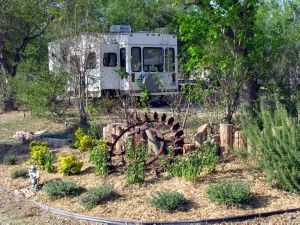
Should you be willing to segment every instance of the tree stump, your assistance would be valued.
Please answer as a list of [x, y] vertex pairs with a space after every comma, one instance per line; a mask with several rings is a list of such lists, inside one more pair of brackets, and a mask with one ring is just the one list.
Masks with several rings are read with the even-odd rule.
[[227, 154], [229, 153], [231, 148], [232, 148], [233, 140], [233, 125], [231, 124], [220, 124], [220, 147], [223, 154]]
[[241, 129], [240, 131], [236, 131], [234, 134], [234, 148], [239, 149], [239, 150], [245, 148], [244, 132]]

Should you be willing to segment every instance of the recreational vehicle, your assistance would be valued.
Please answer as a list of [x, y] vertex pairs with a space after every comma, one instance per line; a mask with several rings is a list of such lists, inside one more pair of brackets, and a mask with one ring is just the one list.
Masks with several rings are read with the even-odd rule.
[[[131, 32], [130, 26], [115, 25], [111, 27], [110, 33], [84, 33], [68, 39], [60, 40], [49, 43], [48, 47], [49, 55], [49, 70], [71, 72], [71, 68], [74, 67], [80, 73], [84, 75], [84, 79], [86, 90], [89, 96], [100, 97], [106, 92], [113, 93], [117, 92], [125, 94], [130, 93], [138, 95], [141, 89], [141, 85], [147, 88], [152, 95], [166, 95], [178, 92], [178, 72], [177, 49], [177, 39], [176, 35], [147, 32]], [[76, 81], [71, 77], [68, 89], [70, 92], [74, 90], [74, 84]]]

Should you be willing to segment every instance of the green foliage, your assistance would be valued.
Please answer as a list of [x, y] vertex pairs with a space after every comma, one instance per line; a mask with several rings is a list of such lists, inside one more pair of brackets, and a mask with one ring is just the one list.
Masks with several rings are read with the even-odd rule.
[[45, 157], [44, 164], [44, 168], [46, 172], [50, 173], [54, 171], [54, 165], [53, 165], [55, 161], [55, 157], [54, 154], [50, 153], [48, 154], [46, 154]]
[[8, 154], [4, 155], [3, 159], [3, 163], [7, 165], [14, 165], [16, 164], [18, 159], [16, 155], [11, 154]]
[[203, 164], [204, 162], [203, 155], [200, 151], [190, 152], [187, 156], [177, 156], [174, 160], [174, 161], [169, 162], [163, 159], [161, 159], [161, 163], [166, 171], [172, 176], [182, 177], [190, 181], [196, 181], [199, 177], [203, 169]]
[[85, 151], [86, 151], [94, 147], [96, 142], [94, 138], [90, 135], [86, 134], [82, 128], [78, 128], [75, 132], [75, 134], [76, 140], [74, 145], [75, 147], [80, 149], [82, 152]]
[[218, 154], [218, 146], [213, 140], [208, 138], [207, 141], [204, 142], [204, 147], [203, 145], [204, 150], [203, 157], [204, 158], [203, 163], [203, 170], [208, 173], [210, 173], [215, 172], [218, 159], [217, 152]]
[[250, 144], [253, 151], [254, 156], [258, 159], [258, 163], [266, 174], [269, 181], [275, 187], [292, 192], [300, 192], [300, 145], [299, 141], [300, 135], [300, 125], [298, 119], [290, 116], [284, 105], [277, 102], [271, 107], [268, 107], [262, 104], [261, 107], [261, 112], [257, 118], [251, 119], [246, 115], [244, 116], [243, 125], [247, 140]]
[[167, 212], [171, 212], [176, 210], [183, 206], [187, 203], [187, 201], [183, 194], [176, 192], [159, 192], [152, 196], [152, 197], [150, 201], [151, 205], [163, 211]]
[[104, 141], [99, 141], [96, 147], [89, 151], [89, 159], [91, 163], [95, 166], [95, 173], [102, 176], [107, 175], [109, 171], [107, 166], [108, 154], [108, 147], [106, 142]]
[[237, 206], [247, 202], [250, 198], [251, 194], [250, 191], [250, 187], [248, 183], [243, 182], [233, 181], [224, 180], [218, 182], [214, 184], [211, 184], [207, 187], [206, 192], [210, 200], [219, 204], [223, 204]]
[[49, 151], [47, 142], [43, 142], [33, 141], [30, 145], [30, 160], [36, 165], [40, 167], [48, 172], [53, 172], [54, 168], [53, 164], [55, 160], [55, 158], [54, 154]]
[[59, 162], [59, 166], [58, 171], [63, 174], [68, 176], [70, 175], [74, 175], [79, 174], [83, 165], [83, 162], [79, 161], [74, 155], [70, 155], [68, 156], [61, 156], [58, 158]]
[[80, 200], [80, 204], [84, 206], [85, 208], [90, 209], [91, 209], [104, 202], [105, 201], [109, 200], [116, 196], [116, 194], [112, 185], [110, 184], [104, 184], [99, 187], [93, 189], [81, 196]]
[[49, 147], [49, 146], [48, 142], [38, 141], [32, 141], [29, 145], [29, 147], [30, 149], [36, 146], [40, 146]]
[[203, 149], [198, 149], [193, 152], [191, 152], [184, 156], [176, 156], [174, 160], [169, 161], [164, 159], [165, 158], [160, 158], [160, 162], [169, 175], [178, 177], [182, 177], [187, 180], [192, 181], [197, 181], [201, 173], [202, 172], [211, 173], [215, 171], [218, 159], [217, 154], [218, 147], [213, 141], [209, 140], [204, 143]]
[[10, 176], [12, 179], [16, 179], [22, 177], [20, 178], [26, 179], [28, 177], [28, 173], [27, 169], [23, 168], [18, 168], [20, 169], [15, 169], [11, 172]]
[[129, 164], [125, 172], [125, 175], [127, 179], [127, 182], [131, 184], [136, 183], [141, 183], [144, 181], [145, 177], [145, 167], [144, 162], [146, 158], [147, 152], [147, 146], [145, 145], [133, 146], [130, 141], [125, 144], [126, 152], [126, 156], [129, 160]]
[[69, 196], [76, 196], [80, 195], [83, 191], [83, 188], [74, 183], [69, 181], [53, 180], [52, 181], [45, 183], [43, 187], [43, 190], [47, 196], [58, 198], [61, 198]]
[[[64, 115], [66, 108], [66, 104], [64, 98], [66, 92], [67, 78], [66, 74], [51, 74], [46, 71], [33, 71], [34, 75], [30, 77], [26, 77], [26, 74], [20, 74], [24, 71], [20, 71], [18, 75], [13, 81], [12, 79], [12, 84], [17, 95], [17, 99], [23, 104], [28, 107], [33, 114], [37, 116], [46, 116], [50, 113], [54, 118], [62, 117]], [[24, 67], [34, 65], [21, 65]], [[24, 73], [27, 73], [26, 68], [22, 69], [25, 70]]]

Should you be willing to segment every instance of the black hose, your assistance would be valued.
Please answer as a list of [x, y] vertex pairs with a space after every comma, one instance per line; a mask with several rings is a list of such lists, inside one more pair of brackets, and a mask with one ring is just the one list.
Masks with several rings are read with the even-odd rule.
[[170, 221], [170, 222], [165, 221], [161, 222], [145, 222], [135, 221], [121, 220], [109, 219], [100, 217], [88, 216], [70, 212], [54, 208], [40, 203], [35, 201], [31, 201], [35, 204], [41, 208], [54, 214], [61, 216], [69, 217], [75, 219], [89, 221], [98, 222], [106, 224], [121, 225], [131, 225], [135, 224], [152, 225], [157, 225], [174, 224], [187, 225], [196, 224], [200, 225], [209, 224], [214, 224], [226, 222], [240, 222], [252, 219], [258, 218], [262, 218], [275, 215], [300, 211], [300, 208], [287, 209], [268, 212], [250, 214], [238, 216], [218, 218], [211, 219], [195, 220]]

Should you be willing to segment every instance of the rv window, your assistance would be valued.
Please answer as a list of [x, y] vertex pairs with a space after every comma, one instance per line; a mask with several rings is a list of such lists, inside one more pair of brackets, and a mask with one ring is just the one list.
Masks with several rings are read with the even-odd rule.
[[87, 57], [86, 64], [86, 69], [95, 69], [96, 67], [96, 53], [94, 52], [90, 52]]
[[143, 49], [143, 53], [144, 61], [143, 68], [145, 72], [163, 72], [163, 50], [162, 48], [146, 47]]
[[122, 68], [126, 68], [126, 49], [125, 48], [121, 48], [120, 51], [120, 67]]
[[166, 72], [174, 72], [175, 70], [175, 52], [174, 48], [166, 48], [165, 51], [165, 68]]
[[132, 47], [131, 50], [131, 71], [134, 72], [140, 72], [141, 70], [141, 48], [139, 47]]
[[104, 53], [103, 60], [103, 66], [108, 67], [116, 67], [117, 65], [117, 54], [115, 53]]

